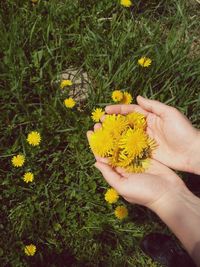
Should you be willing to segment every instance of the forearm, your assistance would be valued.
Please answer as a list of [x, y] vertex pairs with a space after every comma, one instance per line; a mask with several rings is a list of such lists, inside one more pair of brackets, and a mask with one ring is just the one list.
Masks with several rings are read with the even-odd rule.
[[198, 266], [200, 266], [200, 199], [195, 196], [187, 189], [181, 192], [174, 197], [169, 197], [167, 196], [160, 200], [158, 206], [154, 210], [157, 214], [168, 226], [181, 242]]

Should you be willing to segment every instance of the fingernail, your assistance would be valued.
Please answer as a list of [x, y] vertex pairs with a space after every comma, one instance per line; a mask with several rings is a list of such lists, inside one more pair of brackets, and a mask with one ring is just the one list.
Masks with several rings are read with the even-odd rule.
[[105, 109], [106, 112], [109, 111], [109, 106], [106, 106]]
[[143, 96], [140, 95], [139, 97], [143, 99], [147, 100], [147, 98]]

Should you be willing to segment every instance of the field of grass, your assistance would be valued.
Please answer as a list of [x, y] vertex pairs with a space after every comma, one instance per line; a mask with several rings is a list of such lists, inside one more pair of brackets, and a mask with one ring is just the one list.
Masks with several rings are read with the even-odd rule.
[[[98, 171], [93, 167], [94, 161], [86, 139], [86, 131], [92, 127], [91, 113], [94, 107], [103, 107], [112, 102], [111, 97], [112, 91], [119, 88], [132, 94], [133, 100], [139, 94], [177, 107], [188, 116], [196, 127], [200, 127], [200, 4], [194, 1], [176, 0], [152, 0], [134, 1], [131, 9], [122, 7], [117, 0], [113, 1], [103, 0], [40, 0], [35, 4], [28, 0], [9, 0], [0, 2], [0, 101], [1, 115], [0, 132], [1, 222], [0, 255], [1, 261], [0, 266], [8, 267], [31, 266], [37, 267], [100, 266], [104, 267], [111, 266], [158, 266], [142, 253], [139, 247], [142, 237], [152, 231], [169, 232], [166, 226], [152, 213], [143, 207], [129, 204], [121, 198], [117, 203], [127, 206], [129, 213], [128, 218], [120, 222], [114, 215], [115, 204], [111, 206], [104, 199], [104, 194], [108, 186]], [[62, 91], [59, 86], [62, 72], [70, 68], [83, 71], [88, 76], [86, 97], [80, 100], [83, 93], [82, 84], [78, 88], [77, 105], [72, 109], [68, 109], [62, 104], [71, 89]], [[42, 138], [40, 145], [32, 148], [26, 141], [29, 131], [38, 131]], [[27, 160], [22, 168], [14, 168], [11, 163], [12, 157], [19, 153], [24, 154]], [[136, 63], [142, 55], [152, 58], [152, 65], [148, 68], [142, 68]], [[36, 255], [29, 257], [24, 254], [24, 246], [31, 243], [37, 247]], [[27, 185], [22, 178], [26, 171], [34, 172], [35, 180]], [[71, 88], [77, 91], [75, 83]]]

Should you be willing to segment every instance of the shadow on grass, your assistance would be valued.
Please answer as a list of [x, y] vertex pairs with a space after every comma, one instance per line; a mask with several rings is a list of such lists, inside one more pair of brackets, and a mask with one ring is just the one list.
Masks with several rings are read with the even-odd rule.
[[139, 205], [131, 205], [129, 208], [129, 217], [130, 221], [131, 221], [138, 225], [143, 225], [149, 223], [155, 222], [156, 223], [162, 223], [160, 219], [159, 219], [157, 215], [147, 208]]
[[70, 250], [68, 249], [67, 248], [60, 253], [57, 253], [54, 251], [49, 250], [48, 248], [43, 246], [42, 248], [41, 246], [41, 251], [43, 251], [42, 258], [39, 254], [33, 258], [32, 257], [28, 258], [27, 257], [27, 262], [28, 266], [33, 267], [66, 267], [76, 266], [76, 262], [77, 262], [74, 256]]

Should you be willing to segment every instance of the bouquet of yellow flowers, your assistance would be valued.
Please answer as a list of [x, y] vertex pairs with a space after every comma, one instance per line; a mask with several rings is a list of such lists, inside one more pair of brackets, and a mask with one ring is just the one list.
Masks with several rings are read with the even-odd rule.
[[110, 115], [106, 115], [101, 128], [92, 133], [89, 141], [90, 147], [95, 154], [101, 157], [105, 157], [109, 159], [109, 164], [113, 167], [120, 167], [124, 168], [128, 172], [132, 172], [137, 173], [144, 172], [148, 167], [149, 160], [152, 154], [153, 149], [155, 149], [156, 145], [155, 141], [151, 138], [150, 138], [146, 132], [147, 125], [145, 116], [136, 112], [134, 112], [127, 115], [116, 114]]

